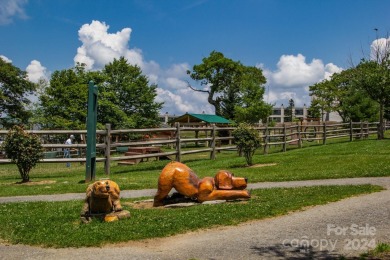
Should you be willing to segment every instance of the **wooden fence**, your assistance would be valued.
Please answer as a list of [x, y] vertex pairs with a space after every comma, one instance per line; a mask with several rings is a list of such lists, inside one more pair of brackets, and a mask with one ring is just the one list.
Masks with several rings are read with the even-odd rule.
[[[181, 161], [183, 155], [208, 152], [211, 159], [215, 159], [217, 151], [226, 150], [235, 150], [234, 139], [231, 134], [235, 127], [218, 127], [214, 125], [207, 127], [189, 127], [177, 125], [169, 128], [136, 129], [118, 130], [112, 130], [108, 123], [105, 130], [97, 130], [97, 141], [96, 148], [101, 154], [95, 161], [105, 163], [105, 172], [109, 174], [111, 161], [117, 161], [124, 162], [134, 160], [140, 160], [152, 158], [166, 158]], [[315, 141], [319, 143], [326, 144], [330, 139], [339, 138], [349, 139], [350, 142], [356, 139], [363, 139], [378, 132], [378, 123], [358, 122], [348, 123], [318, 123], [285, 125], [273, 127], [255, 127], [260, 132], [263, 142], [263, 151], [266, 155], [270, 146], [281, 146], [281, 151], [286, 151], [288, 146], [302, 147], [305, 142], [309, 143]], [[41, 163], [78, 162], [86, 162], [85, 156], [86, 144], [81, 142], [70, 145], [64, 145], [65, 140], [71, 134], [84, 140], [88, 130], [31, 130], [27, 132], [39, 135], [42, 140], [42, 145], [46, 151]], [[74, 151], [72, 158], [62, 158], [62, 151], [67, 148]], [[133, 151], [137, 149], [150, 152], [137, 153], [133, 152], [123, 153], [127, 151]], [[9, 131], [0, 130], [0, 136], [5, 136]], [[185, 148], [191, 142], [196, 149]], [[0, 163], [10, 163], [10, 160], [3, 158]], [[170, 147], [164, 152], [158, 147]], [[386, 124], [385, 129], [390, 129], [390, 125]], [[127, 140], [121, 140], [124, 136]]]

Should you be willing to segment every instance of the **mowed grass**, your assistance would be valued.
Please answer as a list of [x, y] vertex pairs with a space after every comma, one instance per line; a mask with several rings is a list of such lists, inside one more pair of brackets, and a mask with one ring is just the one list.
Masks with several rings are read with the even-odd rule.
[[[360, 140], [352, 142], [344, 142], [325, 145], [313, 145], [299, 149], [292, 145], [287, 152], [279, 152], [281, 147], [271, 147], [269, 154], [263, 155], [261, 148], [254, 154], [253, 163], [265, 167], [246, 167], [244, 157], [239, 157], [235, 151], [224, 151], [217, 154], [217, 160], [210, 160], [208, 153], [194, 154], [183, 156], [182, 161], [195, 171], [200, 178], [207, 176], [214, 176], [219, 169], [228, 169], [237, 176], [248, 177], [250, 183], [269, 181], [285, 181], [319, 179], [390, 176], [390, 165], [388, 161], [390, 157], [390, 139], [383, 140]], [[31, 171], [30, 176], [31, 184], [16, 184], [21, 180], [15, 165], [0, 165], [0, 196], [30, 195], [43, 194], [78, 193], [85, 192], [86, 187], [85, 178], [85, 166], [74, 162], [70, 168], [65, 168], [65, 163], [57, 164], [45, 164], [41, 163]], [[102, 162], [97, 164], [96, 179], [109, 178], [118, 183], [122, 190], [128, 190], [156, 188], [159, 174], [168, 161], [161, 160], [145, 162], [130, 166], [121, 166], [113, 162], [110, 176], [105, 175]]]
[[294, 188], [281, 188], [258, 190], [253, 190], [251, 200], [244, 202], [236, 202], [212, 205], [200, 205], [188, 208], [172, 209], [153, 208], [149, 209], [136, 209], [131, 207], [130, 200], [122, 200], [125, 209], [130, 211], [131, 218], [109, 223], [101, 222], [95, 219], [90, 224], [82, 224], [78, 216], [82, 206], [82, 201], [52, 202], [35, 202], [0, 204], [0, 221], [2, 225], [0, 232], [0, 238], [9, 242], [50, 247], [68, 247], [101, 246], [106, 244], [160, 237], [164, 237], [195, 230], [220, 226], [234, 225], [251, 220], [256, 220], [286, 214], [292, 211], [300, 210], [310, 206], [324, 204], [360, 194], [381, 191], [381, 187], [369, 185], [358, 185], [356, 186], [325, 186]]

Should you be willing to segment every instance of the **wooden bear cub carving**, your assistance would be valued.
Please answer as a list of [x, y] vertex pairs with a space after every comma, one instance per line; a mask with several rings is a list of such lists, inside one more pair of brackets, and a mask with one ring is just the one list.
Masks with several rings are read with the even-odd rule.
[[89, 185], [86, 191], [86, 196], [83, 207], [81, 213], [81, 217], [87, 218], [85, 219], [90, 222], [90, 218], [95, 214], [106, 214], [114, 212], [122, 211], [122, 207], [120, 203], [120, 190], [118, 185], [114, 181], [108, 180], [100, 180], [102, 181], [97, 181]]

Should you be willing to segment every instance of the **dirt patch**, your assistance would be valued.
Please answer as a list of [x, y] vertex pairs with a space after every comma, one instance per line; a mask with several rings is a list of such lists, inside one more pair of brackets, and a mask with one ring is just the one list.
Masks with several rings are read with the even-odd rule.
[[256, 168], [261, 167], [274, 166], [278, 164], [274, 163], [270, 163], [268, 164], [256, 164], [249, 167], [250, 168]]
[[38, 181], [22, 182], [18, 182], [15, 184], [22, 185], [30, 186], [35, 185], [42, 185], [53, 184], [57, 182], [52, 180], [47, 180], [45, 181]]
[[149, 209], [153, 208], [153, 200], [144, 200], [144, 201], [126, 202], [122, 203], [122, 204], [130, 207], [134, 209]]
[[[125, 202], [121, 204], [127, 206], [128, 206], [134, 209], [153, 209], [151, 208], [158, 209], [171, 209], [171, 207], [153, 207], [153, 199], [149, 200], [147, 200], [131, 202]], [[227, 201], [223, 201], [224, 204], [225, 203], [246, 203], [249, 201], [246, 199], [236, 199], [238, 200]], [[198, 205], [209, 204], [206, 202], [202, 203], [195, 203], [195, 206]], [[188, 205], [189, 206], [194, 206], [194, 205], [193, 201], [192, 203], [187, 203]], [[219, 204], [218, 202], [214, 202], [213, 204]], [[176, 203], [178, 204], [187, 204], [185, 203]], [[181, 207], [183, 207], [187, 206], [187, 205], [185, 205]], [[221, 204], [222, 202], [222, 201], [220, 202]], [[175, 203], [171, 203], [174, 204], [176, 204]]]

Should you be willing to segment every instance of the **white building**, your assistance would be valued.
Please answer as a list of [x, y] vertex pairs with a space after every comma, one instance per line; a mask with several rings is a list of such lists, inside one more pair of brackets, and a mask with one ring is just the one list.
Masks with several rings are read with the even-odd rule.
[[[289, 108], [285, 108], [283, 105], [279, 107], [273, 107], [272, 113], [269, 119], [270, 122], [281, 123], [291, 122], [291, 115], [288, 111]], [[292, 117], [299, 120], [304, 122], [307, 121], [308, 115], [308, 109], [305, 104], [303, 107], [293, 107], [292, 110]], [[342, 119], [337, 112], [332, 112], [330, 113], [324, 113], [321, 121], [325, 121], [342, 122]]]

